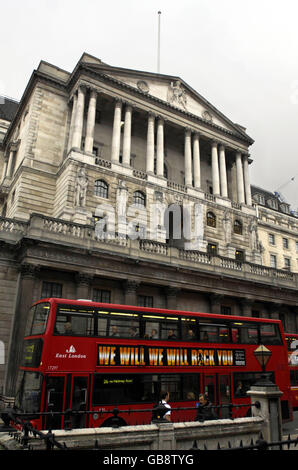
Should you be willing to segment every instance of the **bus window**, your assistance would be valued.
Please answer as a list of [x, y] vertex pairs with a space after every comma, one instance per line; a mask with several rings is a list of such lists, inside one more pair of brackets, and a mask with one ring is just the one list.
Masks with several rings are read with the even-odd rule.
[[36, 372], [32, 372], [26, 371], [23, 376], [18, 394], [16, 400], [16, 406], [22, 410], [27, 413], [32, 413], [40, 411], [41, 385], [42, 381], [42, 375]]
[[230, 341], [230, 336], [229, 329], [226, 327], [220, 327], [219, 330], [219, 338], [221, 343], [229, 343]]
[[236, 343], [235, 344], [242, 342], [240, 340], [240, 329], [235, 327], [231, 329], [232, 339], [232, 343]]
[[280, 345], [281, 343], [281, 339], [278, 327], [274, 324], [261, 324], [260, 327], [261, 343], [264, 344]]
[[181, 323], [182, 339], [184, 340], [195, 341], [197, 338], [197, 330], [196, 321], [195, 319], [187, 318], [183, 318], [181, 319]]
[[181, 376], [177, 374], [170, 374], [166, 375], [160, 375], [160, 388], [161, 392], [164, 391], [168, 391], [170, 395], [170, 401], [179, 401], [181, 398]]
[[[106, 336], [107, 334], [107, 330], [108, 320], [107, 316], [103, 316], [105, 315], [105, 313], [104, 312], [98, 312], [99, 316], [97, 318], [97, 333], [95, 333], [99, 336]], [[106, 311], [106, 315], [108, 315], [108, 312], [107, 313]]]
[[203, 342], [219, 342], [218, 331], [218, 327], [213, 325], [200, 323], [199, 328], [199, 340]]
[[94, 335], [94, 311], [83, 308], [80, 309], [59, 307], [57, 311], [54, 332], [54, 334], [65, 335], [78, 335], [87, 336]]
[[[247, 397], [246, 392], [260, 379], [263, 374], [256, 372], [243, 372], [239, 373], [233, 373], [233, 389], [235, 398], [243, 397]], [[274, 384], [274, 373], [270, 372], [266, 372], [265, 374]]]
[[110, 404], [110, 405], [127, 404], [137, 402], [141, 402], [144, 397], [144, 376], [140, 375], [113, 375], [95, 374], [93, 382], [93, 405]]
[[139, 320], [137, 314], [123, 313], [118, 313], [110, 312], [109, 336], [112, 337], [139, 338]]
[[257, 344], [259, 343], [258, 336], [258, 328], [253, 326], [246, 325], [242, 330], [241, 332], [242, 334], [242, 341], [240, 342], [247, 344]]
[[178, 318], [173, 318], [167, 317], [166, 320], [161, 322], [161, 339], [175, 340], [179, 338], [180, 337], [179, 332], [179, 322]]
[[50, 311], [50, 304], [46, 303], [40, 303], [32, 307], [29, 313], [29, 318], [33, 320], [31, 324], [31, 320], [27, 327], [27, 332], [25, 332], [29, 335], [32, 335], [43, 334], [45, 331], [47, 323], [49, 311]]

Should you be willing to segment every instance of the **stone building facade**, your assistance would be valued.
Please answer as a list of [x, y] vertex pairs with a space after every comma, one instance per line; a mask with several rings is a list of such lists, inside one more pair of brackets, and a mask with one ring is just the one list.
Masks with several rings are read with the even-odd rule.
[[281, 318], [288, 332], [297, 330], [297, 275], [291, 271], [265, 268], [262, 264], [263, 247], [258, 234], [258, 212], [252, 199], [249, 175], [249, 148], [253, 141], [242, 126], [231, 121], [181, 79], [176, 77], [113, 67], [90, 55], [84, 53], [71, 74], [43, 61], [33, 73], [1, 146], [0, 155], [2, 174], [0, 185], [0, 305], [1, 339], [4, 351], [0, 374], [3, 395], [14, 396], [16, 386], [16, 374], [28, 309], [33, 302], [43, 297], [81, 298], [107, 302], [229, 314]]

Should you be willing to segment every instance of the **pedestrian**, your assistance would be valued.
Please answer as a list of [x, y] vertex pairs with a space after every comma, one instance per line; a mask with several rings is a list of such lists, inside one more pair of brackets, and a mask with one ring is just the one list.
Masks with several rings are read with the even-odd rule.
[[159, 422], [171, 421], [171, 407], [168, 402], [169, 400], [169, 393], [170, 392], [166, 391], [161, 393], [160, 399], [158, 403], [154, 406], [152, 416], [152, 423]]
[[195, 421], [200, 421], [211, 420], [216, 419], [212, 406], [212, 404], [209, 400], [208, 396], [204, 394], [200, 394], [199, 397], [199, 402], [196, 416]]
[[168, 411], [164, 414], [163, 418], [167, 420], [167, 421], [171, 421], [171, 407], [168, 402], [169, 400], [170, 395], [168, 391], [166, 391], [161, 393], [161, 403], [164, 407], [168, 409]]

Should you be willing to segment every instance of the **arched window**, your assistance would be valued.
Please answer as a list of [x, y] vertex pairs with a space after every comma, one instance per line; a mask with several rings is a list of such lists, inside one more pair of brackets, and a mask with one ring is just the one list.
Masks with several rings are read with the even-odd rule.
[[209, 211], [207, 214], [207, 225], [211, 227], [216, 227], [216, 217], [214, 213]]
[[146, 207], [146, 197], [144, 193], [140, 191], [136, 191], [135, 193], [134, 191], [133, 200], [134, 204]]
[[242, 235], [242, 222], [236, 219], [234, 222], [234, 233]]
[[104, 198], [108, 198], [108, 184], [103, 180], [96, 180], [94, 186], [94, 195]]

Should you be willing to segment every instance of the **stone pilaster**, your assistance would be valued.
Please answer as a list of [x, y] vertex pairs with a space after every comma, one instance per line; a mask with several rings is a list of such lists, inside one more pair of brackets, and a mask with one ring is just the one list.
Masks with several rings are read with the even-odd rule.
[[177, 310], [177, 297], [180, 291], [180, 289], [176, 287], [170, 287], [172, 286], [164, 288], [164, 290], [166, 297], [166, 305], [167, 309]]
[[132, 280], [127, 280], [123, 283], [123, 287], [125, 296], [125, 304], [134, 306], [137, 305], [137, 290], [140, 284], [140, 282]]
[[8, 396], [15, 396], [16, 390], [18, 369], [21, 361], [23, 340], [26, 329], [26, 325], [28, 320], [29, 311], [34, 301], [33, 292], [34, 294], [34, 288], [39, 272], [39, 266], [34, 265], [27, 263], [22, 263], [20, 266], [19, 277], [17, 287], [16, 305], [13, 322], [12, 333], [9, 348], [9, 352], [6, 373], [4, 394]]
[[76, 286], [76, 291], [77, 299], [82, 299], [89, 300], [91, 299], [91, 295], [90, 288], [93, 281], [93, 275], [92, 275], [88, 273], [83, 273], [81, 272], [76, 274], [75, 278]]

